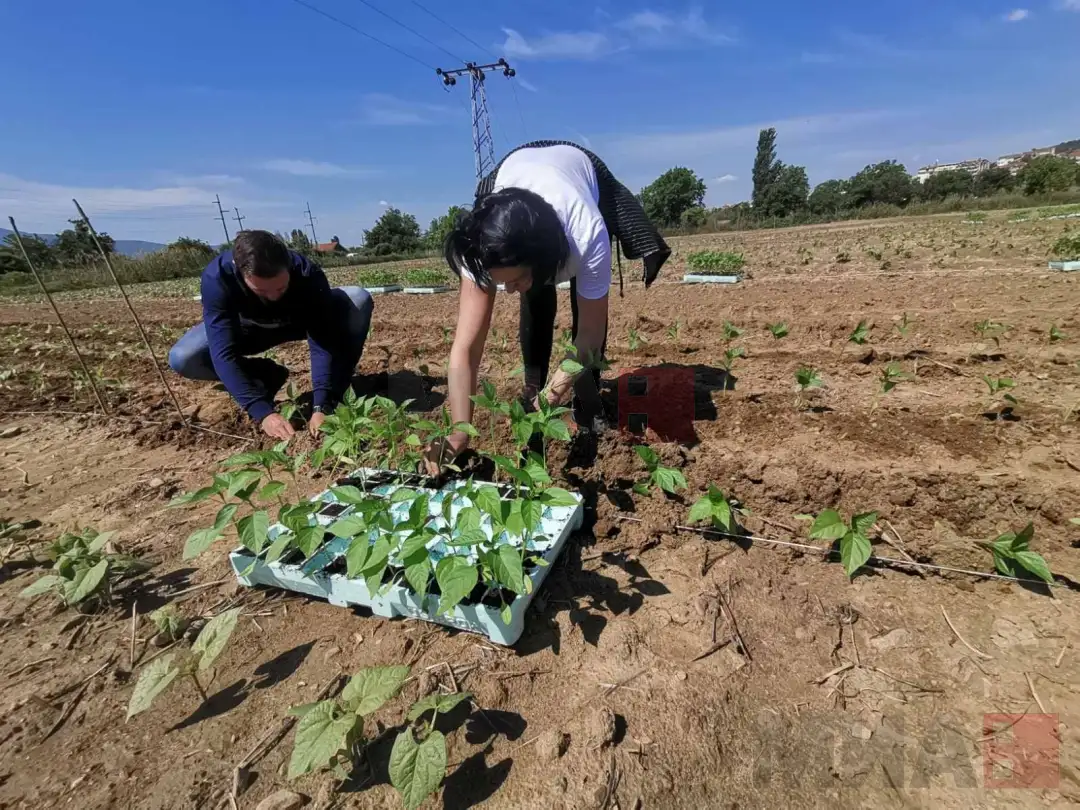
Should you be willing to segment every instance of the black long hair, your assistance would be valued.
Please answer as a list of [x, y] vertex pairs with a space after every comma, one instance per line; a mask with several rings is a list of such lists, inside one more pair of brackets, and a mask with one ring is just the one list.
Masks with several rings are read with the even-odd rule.
[[501, 267], [524, 266], [531, 270], [534, 285], [551, 284], [559, 269], [568, 259], [570, 250], [565, 231], [553, 207], [537, 194], [526, 189], [511, 187], [493, 193], [477, 201], [473, 209], [460, 215], [444, 244], [444, 256], [451, 269], [460, 277], [463, 270], [468, 271], [479, 286], [488, 290], [492, 284], [490, 271]]

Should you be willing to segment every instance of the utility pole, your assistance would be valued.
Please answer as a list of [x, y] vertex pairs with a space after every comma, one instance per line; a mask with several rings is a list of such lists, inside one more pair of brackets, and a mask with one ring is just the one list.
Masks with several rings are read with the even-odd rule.
[[238, 208], [234, 207], [235, 217], [233, 219], [239, 223], [238, 231], [243, 229], [243, 221], [246, 217], [241, 216], [238, 210]]
[[221, 221], [226, 238], [225, 242], [226, 244], [232, 240], [228, 230], [223, 211], [219, 195], [216, 195], [215, 202], [219, 212], [219, 217]]
[[306, 203], [306, 211], [312, 236], [313, 247], [319, 245], [316, 237], [314, 222], [311, 211], [309, 203]]
[[491, 133], [490, 117], [486, 99], [485, 80], [485, 73], [501, 70], [505, 78], [513, 78], [517, 72], [501, 57], [496, 63], [481, 65], [468, 61], [465, 67], [447, 70], [436, 69], [436, 73], [441, 77], [445, 86], [450, 87], [456, 85], [458, 77], [468, 75], [470, 79], [470, 89], [473, 143], [475, 157], [477, 180], [481, 179], [495, 167], [494, 145]]

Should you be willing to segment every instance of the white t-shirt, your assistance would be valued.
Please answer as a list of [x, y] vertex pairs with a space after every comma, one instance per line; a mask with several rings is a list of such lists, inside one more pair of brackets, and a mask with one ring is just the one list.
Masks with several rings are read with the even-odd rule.
[[609, 233], [598, 207], [599, 191], [595, 170], [587, 155], [572, 146], [557, 146], [521, 149], [509, 156], [499, 169], [494, 186], [495, 191], [513, 187], [527, 189], [537, 194], [553, 207], [565, 231], [569, 245], [569, 258], [556, 274], [556, 283], [576, 278], [577, 295], [592, 300], [603, 298], [609, 292], [611, 281], [611, 249]]

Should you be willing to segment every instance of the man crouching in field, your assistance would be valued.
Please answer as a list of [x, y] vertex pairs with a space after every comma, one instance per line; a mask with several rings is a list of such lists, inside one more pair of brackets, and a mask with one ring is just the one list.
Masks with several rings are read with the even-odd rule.
[[314, 434], [345, 392], [362, 353], [369, 330], [373, 306], [371, 297], [362, 287], [331, 288], [321, 268], [288, 249], [278, 237], [266, 231], [252, 230], [237, 232], [233, 249], [214, 258], [200, 276], [203, 322], [190, 329], [169, 351], [169, 364], [178, 374], [193, 380], [219, 381], [268, 436], [285, 441], [295, 433], [291, 424], [274, 410], [274, 397], [288, 379], [288, 369], [268, 358], [254, 356], [287, 342], [307, 339], [310, 348], [314, 411], [308, 427]]

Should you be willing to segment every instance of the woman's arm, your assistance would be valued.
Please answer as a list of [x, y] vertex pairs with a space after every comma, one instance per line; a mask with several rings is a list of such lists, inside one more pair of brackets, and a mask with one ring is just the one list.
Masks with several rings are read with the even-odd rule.
[[[452, 423], [471, 422], [473, 410], [472, 395], [476, 392], [478, 372], [493, 312], [495, 290], [485, 291], [464, 274], [461, 279], [458, 320], [448, 368], [448, 397]], [[449, 438], [446, 448], [430, 448], [426, 456], [429, 475], [437, 475], [440, 470], [440, 462], [454, 457], [467, 448], [469, 440], [467, 433], [455, 432]]]
[[[601, 359], [601, 352], [607, 328], [609, 295], [605, 295], [600, 298], [591, 299], [583, 297], [579, 291], [577, 298], [578, 314], [578, 330], [575, 342], [577, 361], [588, 369]], [[573, 386], [576, 375], [570, 375], [559, 368], [548, 387], [548, 399], [553, 405], [565, 402]]]

